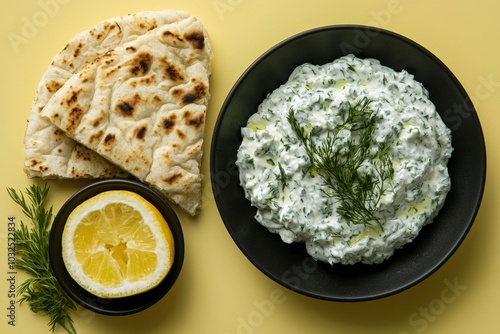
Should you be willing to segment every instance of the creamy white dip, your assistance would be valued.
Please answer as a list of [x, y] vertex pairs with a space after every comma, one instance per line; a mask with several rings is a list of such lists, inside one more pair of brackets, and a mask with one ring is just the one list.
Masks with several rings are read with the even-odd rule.
[[[237, 155], [240, 181], [246, 196], [257, 209], [256, 220], [287, 243], [304, 242], [308, 253], [315, 259], [332, 264], [379, 263], [388, 258], [398, 249], [415, 238], [423, 226], [431, 222], [443, 205], [450, 186], [447, 164], [452, 152], [451, 133], [442, 121], [428, 95], [427, 90], [406, 71], [397, 72], [372, 59], [361, 59], [349, 54], [323, 66], [304, 64], [296, 68], [287, 82], [267, 96], [241, 132], [243, 139]], [[386, 150], [385, 158], [393, 168], [389, 178], [378, 179], [374, 159], [366, 158], [357, 171], [359, 175], [371, 173], [382, 187], [377, 198], [371, 200], [373, 218], [362, 223], [349, 221], [337, 212], [340, 206], [338, 197], [328, 195], [331, 191], [314, 167], [303, 143], [299, 139], [290, 122], [290, 110], [306, 135], [319, 145], [335, 130], [337, 134], [333, 145], [335, 154], [343, 154], [362, 139], [355, 127], [338, 129], [346, 119], [346, 107], [364, 100], [370, 100], [369, 108], [376, 116], [375, 127], [370, 138], [370, 157], [380, 155], [381, 148]]]

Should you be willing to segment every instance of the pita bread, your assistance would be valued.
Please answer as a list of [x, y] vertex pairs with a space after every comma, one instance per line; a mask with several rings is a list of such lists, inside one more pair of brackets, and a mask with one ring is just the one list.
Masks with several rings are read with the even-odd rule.
[[42, 110], [41, 114], [75, 140], [159, 191], [193, 216], [201, 202], [201, 174], [200, 169], [206, 108], [209, 100], [209, 83], [211, 52], [208, 35], [201, 23], [193, 17], [151, 30], [133, 40], [110, 50], [73, 75], [53, 95]]
[[25, 158], [24, 169], [29, 177], [54, 178], [98, 178], [127, 177], [128, 173], [103, 158], [91, 150], [71, 139], [46, 119], [40, 116], [40, 113], [55, 92], [61, 88], [71, 76], [78, 72], [98, 57], [103, 55], [109, 50], [123, 44], [134, 40], [151, 30], [185, 20], [192, 20], [188, 12], [168, 10], [156, 12], [152, 11], [139, 13], [108, 19], [87, 30], [80, 33], [73, 38], [60, 53], [56, 55], [40, 81], [31, 109], [25, 137]]

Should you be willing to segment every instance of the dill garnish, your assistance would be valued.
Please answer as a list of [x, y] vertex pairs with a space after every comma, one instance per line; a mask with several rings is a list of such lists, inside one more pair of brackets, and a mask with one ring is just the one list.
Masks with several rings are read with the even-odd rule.
[[[382, 225], [375, 213], [378, 204], [386, 189], [386, 182], [393, 177], [394, 172], [387, 145], [379, 145], [378, 149], [373, 149], [372, 138], [378, 118], [375, 111], [370, 108], [371, 100], [364, 98], [354, 104], [346, 103], [342, 109], [343, 114], [343, 121], [332, 130], [327, 131], [325, 139], [311, 135], [307, 128], [300, 125], [297, 120], [293, 108], [289, 112], [287, 118], [294, 132], [305, 147], [311, 166], [321, 178], [328, 187], [329, 191], [324, 191], [326, 195], [334, 198], [338, 201], [337, 214], [351, 224], [374, 224], [382, 230]], [[350, 135], [345, 139], [345, 131], [349, 131]]]
[[15, 232], [16, 260], [15, 265], [28, 273], [31, 277], [27, 279], [18, 287], [17, 292], [21, 297], [19, 303], [27, 302], [33, 313], [44, 312], [50, 319], [48, 325], [53, 333], [57, 324], [64, 328], [67, 332], [72, 334], [76, 333], [72, 320], [69, 314], [69, 310], [76, 310], [76, 303], [65, 294], [55, 277], [50, 266], [49, 253], [49, 228], [52, 217], [52, 207], [46, 209], [44, 205], [50, 188], [46, 185], [41, 187], [32, 184], [25, 192], [31, 203], [27, 204], [24, 194], [11, 188], [7, 188], [10, 197], [22, 208], [22, 212], [32, 221], [32, 226], [29, 227], [21, 221], [20, 226]]

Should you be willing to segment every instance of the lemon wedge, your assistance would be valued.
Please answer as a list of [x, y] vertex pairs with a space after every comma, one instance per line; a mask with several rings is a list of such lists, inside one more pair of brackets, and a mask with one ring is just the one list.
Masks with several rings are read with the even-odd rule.
[[116, 298], [130, 296], [147, 291], [155, 287], [165, 278], [173, 264], [174, 254], [174, 242], [172, 233], [167, 223], [156, 207], [139, 195], [130, 191], [118, 190], [111, 190], [99, 194], [85, 201], [75, 208], [68, 218], [62, 236], [62, 253], [64, 263], [71, 277], [82, 287], [94, 295], [104, 298]]

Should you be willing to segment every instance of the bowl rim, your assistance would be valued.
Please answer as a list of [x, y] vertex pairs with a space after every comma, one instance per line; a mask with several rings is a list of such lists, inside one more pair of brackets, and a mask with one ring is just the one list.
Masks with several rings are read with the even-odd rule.
[[[77, 304], [97, 313], [112, 316], [133, 314], [145, 310], [160, 301], [174, 285], [179, 275], [183, 265], [185, 253], [184, 237], [181, 225], [177, 215], [169, 203], [156, 191], [144, 184], [137, 181], [126, 179], [108, 179], [94, 182], [78, 190], [66, 200], [54, 217], [49, 236], [49, 256], [51, 268], [56, 279], [64, 290]], [[119, 298], [103, 298], [95, 296], [78, 285], [69, 275], [62, 259], [62, 246], [61, 242], [62, 232], [68, 216], [80, 203], [107, 190], [126, 190], [136, 193], [155, 206], [160, 212], [168, 224], [174, 238], [174, 261], [168, 274], [157, 286], [152, 289], [136, 295]], [[113, 305], [119, 306], [114, 309]]]
[[222, 220], [231, 237], [238, 247], [249, 261], [263, 273], [271, 279], [289, 289], [307, 296], [324, 300], [348, 302], [373, 300], [390, 296], [408, 289], [418, 284], [430, 276], [446, 263], [459, 247], [472, 227], [480, 207], [484, 192], [486, 177], [486, 150], [483, 132], [474, 106], [469, 98], [467, 103], [470, 103], [472, 118], [481, 136], [481, 145], [479, 149], [483, 152], [482, 161], [476, 162], [482, 166], [479, 175], [481, 180], [475, 202], [470, 205], [475, 208], [470, 212], [470, 220], [463, 230], [461, 237], [456, 239], [454, 244], [436, 265], [406, 284], [378, 294], [370, 295], [344, 297], [328, 296], [299, 289], [292, 285], [285, 282], [261, 264], [235, 239], [236, 235], [234, 228], [227, 220], [222, 211], [221, 188], [214, 176], [217, 172], [217, 161], [215, 154], [220, 137], [220, 132], [224, 117], [236, 93], [249, 74], [277, 50], [299, 39], [315, 34], [327, 31], [347, 29], [386, 35], [393, 38], [398, 39], [423, 53], [439, 66], [452, 82], [461, 95], [468, 97], [467, 93], [457, 78], [445, 64], [429, 50], [411, 39], [393, 31], [368, 25], [352, 24], [336, 24], [334, 25], [326, 25], [306, 30], [290, 36], [272, 46], [254, 60], [243, 72], [234, 83], [221, 107], [214, 129], [211, 145], [211, 159], [210, 163], [211, 181], [215, 200]]

